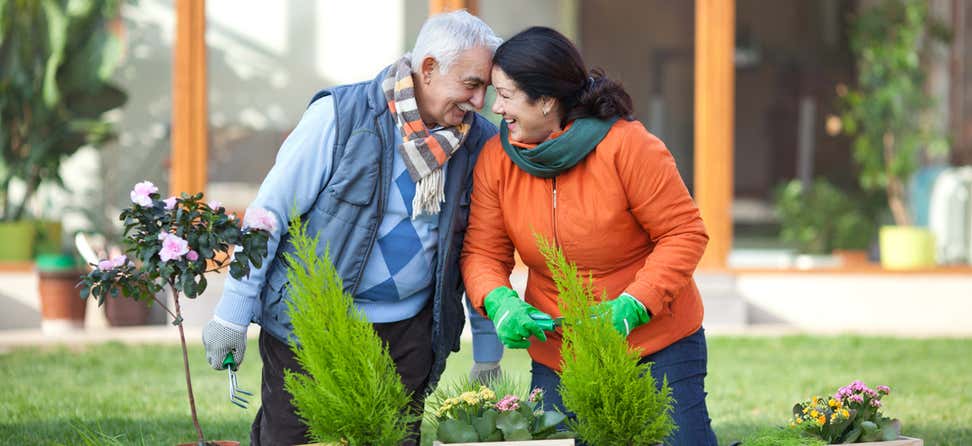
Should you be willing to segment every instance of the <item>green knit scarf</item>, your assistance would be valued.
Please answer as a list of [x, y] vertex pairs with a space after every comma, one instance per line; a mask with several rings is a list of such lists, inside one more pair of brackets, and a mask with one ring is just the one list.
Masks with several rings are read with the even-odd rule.
[[531, 175], [542, 178], [551, 178], [571, 168], [586, 157], [600, 142], [606, 135], [617, 118], [602, 120], [594, 118], [581, 118], [575, 120], [572, 126], [565, 132], [556, 138], [545, 141], [531, 149], [525, 149], [512, 146], [509, 141], [509, 131], [506, 121], [501, 122], [500, 131], [500, 139], [503, 148], [512, 161], [519, 167]]

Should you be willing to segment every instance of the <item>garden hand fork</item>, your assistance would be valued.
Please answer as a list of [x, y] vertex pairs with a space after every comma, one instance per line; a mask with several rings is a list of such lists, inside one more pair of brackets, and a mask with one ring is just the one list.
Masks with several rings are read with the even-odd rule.
[[228, 371], [229, 383], [229, 399], [231, 403], [244, 409], [248, 408], [249, 401], [240, 394], [252, 397], [253, 393], [249, 392], [238, 387], [237, 376], [235, 370], [237, 367], [232, 352], [229, 352], [221, 365]]

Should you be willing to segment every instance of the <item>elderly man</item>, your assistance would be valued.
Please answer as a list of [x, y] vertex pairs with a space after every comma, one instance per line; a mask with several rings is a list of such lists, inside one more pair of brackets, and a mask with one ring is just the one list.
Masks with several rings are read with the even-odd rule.
[[[414, 50], [383, 70], [371, 81], [337, 87], [316, 93], [297, 126], [284, 143], [252, 206], [270, 209], [278, 223], [270, 238], [268, 260], [243, 280], [228, 280], [213, 319], [204, 328], [203, 339], [210, 365], [219, 370], [226, 355], [232, 351], [236, 363], [241, 364], [246, 345], [245, 331], [251, 321], [262, 326], [259, 343], [263, 364], [262, 405], [251, 428], [252, 445], [308, 444], [307, 428], [297, 417], [283, 383], [284, 369], [301, 370], [287, 344], [293, 329], [287, 313], [286, 266], [282, 255], [293, 250], [287, 234], [287, 220], [294, 205], [307, 224], [309, 233], [320, 236], [319, 250], [330, 244], [331, 256], [348, 292], [387, 345], [406, 389], [413, 393], [413, 408], [420, 412], [427, 392], [436, 384], [450, 352], [457, 350], [464, 319], [462, 305], [463, 288], [458, 263], [468, 217], [472, 169], [483, 143], [497, 132], [494, 126], [473, 111], [483, 107], [485, 91], [490, 82], [492, 54], [501, 41], [485, 23], [464, 11], [431, 16], [418, 34]], [[416, 442], [419, 425], [411, 427]]]

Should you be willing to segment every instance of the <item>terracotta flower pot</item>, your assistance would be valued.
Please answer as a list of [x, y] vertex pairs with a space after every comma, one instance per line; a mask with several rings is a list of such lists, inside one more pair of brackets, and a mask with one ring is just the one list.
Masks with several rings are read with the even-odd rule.
[[42, 331], [47, 334], [60, 333], [83, 329], [86, 305], [85, 300], [81, 299], [79, 290], [76, 286], [80, 279], [80, 273], [72, 257], [64, 255], [42, 255], [37, 258], [38, 283], [42, 321]]
[[152, 307], [149, 303], [142, 301], [138, 301], [132, 298], [125, 296], [119, 296], [118, 298], [106, 298], [103, 306], [105, 315], [109, 325], [114, 327], [144, 325], [147, 321]]

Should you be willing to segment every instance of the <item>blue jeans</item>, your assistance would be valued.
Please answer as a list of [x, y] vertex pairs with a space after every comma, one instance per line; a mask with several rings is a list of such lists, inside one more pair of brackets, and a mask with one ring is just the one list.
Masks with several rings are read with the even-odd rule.
[[[665, 444], [675, 446], [717, 446], [717, 441], [713, 431], [705, 402], [704, 379], [707, 373], [707, 352], [704, 329], [700, 328], [697, 332], [680, 340], [660, 351], [642, 358], [641, 362], [654, 362], [651, 372], [657, 386], [661, 386], [665, 375], [675, 400], [672, 412], [673, 419], [677, 429], [665, 440]], [[564, 407], [559, 391], [560, 377], [552, 369], [534, 361], [532, 365], [532, 377], [531, 388], [540, 387], [543, 391], [544, 408], [555, 407], [571, 416]]]
[[474, 361], [479, 363], [486, 362], [498, 362], [502, 359], [504, 348], [501, 342], [498, 338], [492, 321], [484, 317], [474, 309], [468, 297], [464, 297], [465, 302], [471, 327]]

